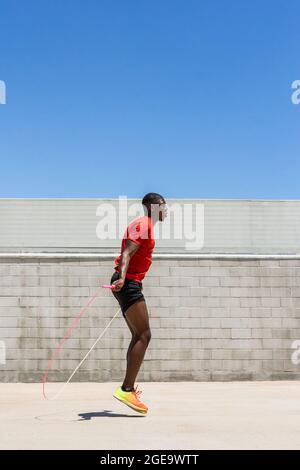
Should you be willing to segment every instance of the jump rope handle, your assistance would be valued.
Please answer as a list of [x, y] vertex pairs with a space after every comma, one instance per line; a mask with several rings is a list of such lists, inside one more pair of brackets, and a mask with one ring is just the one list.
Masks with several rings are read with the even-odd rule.
[[113, 289], [116, 287], [113, 285], [105, 284], [101, 286], [102, 288]]

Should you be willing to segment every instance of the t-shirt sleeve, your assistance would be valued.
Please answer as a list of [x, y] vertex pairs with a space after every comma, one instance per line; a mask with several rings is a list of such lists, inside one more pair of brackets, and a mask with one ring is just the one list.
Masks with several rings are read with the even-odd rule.
[[148, 228], [146, 224], [142, 221], [138, 221], [129, 225], [127, 229], [126, 236], [127, 239], [132, 241], [140, 245], [143, 241], [143, 240], [147, 238], [148, 230]]

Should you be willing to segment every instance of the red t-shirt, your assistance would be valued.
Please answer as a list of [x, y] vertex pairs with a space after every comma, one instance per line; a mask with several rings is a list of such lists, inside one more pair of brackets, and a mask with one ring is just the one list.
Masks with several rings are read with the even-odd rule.
[[130, 259], [126, 275], [126, 278], [141, 282], [145, 276], [146, 273], [149, 269], [152, 262], [152, 252], [155, 245], [153, 230], [153, 223], [151, 218], [147, 216], [143, 216], [136, 219], [129, 224], [124, 235], [121, 246], [121, 254], [115, 259], [116, 269], [119, 273], [119, 264], [121, 257], [126, 245], [126, 239], [128, 239], [139, 245], [138, 249]]

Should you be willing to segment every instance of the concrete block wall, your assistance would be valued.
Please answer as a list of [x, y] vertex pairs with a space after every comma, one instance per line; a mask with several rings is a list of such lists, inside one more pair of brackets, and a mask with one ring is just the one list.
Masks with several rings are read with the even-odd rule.
[[[162, 258], [158, 256], [154, 260], [150, 271], [144, 283], [144, 292], [149, 310], [152, 337], [137, 381], [226, 380], [275, 380], [300, 378], [300, 269], [300, 259], [286, 259], [208, 258], [204, 259]], [[0, 261], [0, 382], [16, 381], [31, 382], [40, 381], [50, 356], [76, 315], [101, 283], [108, 283], [113, 270], [113, 256], [105, 259], [51, 258], [36, 257], [27, 259], [2, 257]], [[65, 381], [117, 310], [117, 303], [109, 291], [103, 291], [81, 320], [77, 329], [66, 343], [50, 375], [50, 381]], [[126, 366], [126, 353], [130, 339], [130, 333], [120, 313], [98, 345], [74, 377], [74, 381], [122, 381]]]

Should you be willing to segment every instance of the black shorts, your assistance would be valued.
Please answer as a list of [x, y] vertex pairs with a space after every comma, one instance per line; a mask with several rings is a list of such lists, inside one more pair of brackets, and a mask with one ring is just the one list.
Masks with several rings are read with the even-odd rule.
[[[125, 316], [126, 310], [138, 300], [145, 300], [142, 291], [142, 283], [137, 281], [126, 278], [123, 286], [121, 290], [116, 292], [112, 288], [112, 293], [119, 303], [123, 316]], [[119, 274], [116, 270], [111, 278], [111, 284], [119, 278]]]

